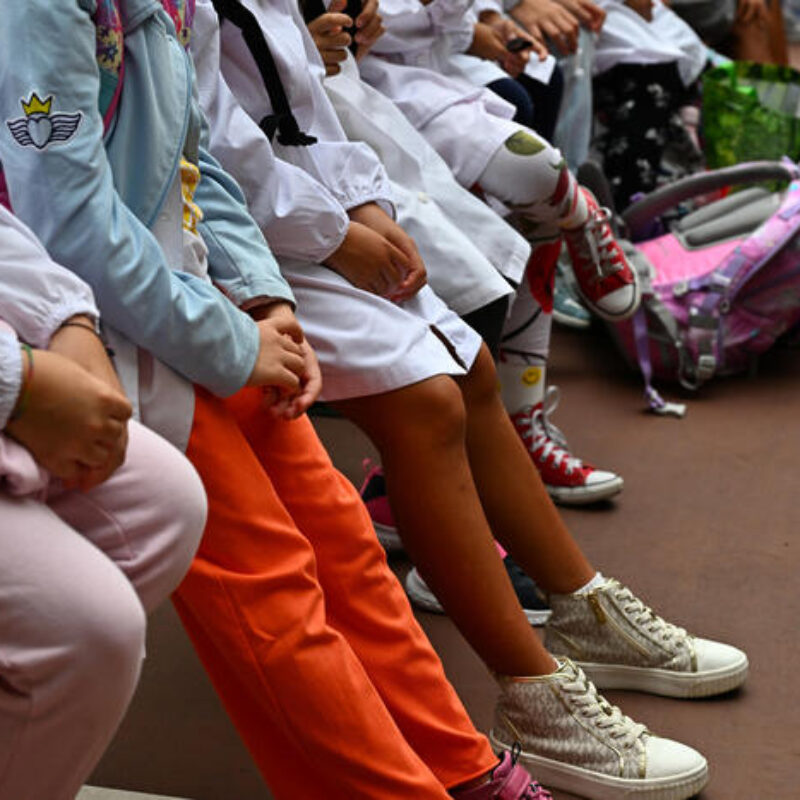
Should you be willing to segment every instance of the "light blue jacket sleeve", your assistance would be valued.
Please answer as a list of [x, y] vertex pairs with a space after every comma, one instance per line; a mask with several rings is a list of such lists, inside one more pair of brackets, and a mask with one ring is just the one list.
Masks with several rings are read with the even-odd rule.
[[[211, 285], [191, 275], [170, 270], [154, 237], [122, 201], [115, 189], [111, 168], [103, 144], [103, 125], [97, 108], [99, 73], [95, 58], [95, 31], [90, 15], [93, 4], [88, 0], [0, 0], [0, 156], [15, 213], [36, 233], [54, 259], [75, 272], [91, 286], [104, 319], [133, 342], [147, 350], [181, 374], [220, 395], [230, 395], [244, 385], [255, 363], [259, 344], [257, 325]], [[49, 107], [45, 118], [29, 119], [33, 94]], [[60, 136], [53, 136], [58, 121]]]
[[201, 109], [198, 92], [198, 84], [192, 64], [193, 89], [192, 112], [198, 119], [200, 134], [198, 158], [201, 178], [194, 198], [203, 212], [203, 220], [198, 229], [209, 250], [209, 276], [239, 306], [249, 306], [259, 299], [282, 299], [294, 304], [294, 297], [258, 225], [248, 209], [244, 193], [236, 181], [210, 153], [208, 123]]

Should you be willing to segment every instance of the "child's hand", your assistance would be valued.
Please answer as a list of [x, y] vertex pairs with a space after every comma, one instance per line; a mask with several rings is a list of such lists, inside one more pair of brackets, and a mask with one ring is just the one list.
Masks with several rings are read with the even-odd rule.
[[303, 332], [289, 305], [283, 301], [264, 307], [260, 307], [253, 312], [259, 329], [260, 341], [259, 351], [254, 368], [247, 383], [248, 386], [268, 386], [275, 387], [281, 396], [287, 395], [294, 396], [300, 391], [302, 377], [306, 369], [305, 354], [302, 344], [304, 340]]
[[27, 448], [38, 463], [69, 486], [87, 490], [106, 480], [124, 460], [127, 443], [127, 422], [132, 413], [131, 404], [121, 391], [112, 387], [104, 380], [93, 375], [71, 360], [55, 352], [33, 350], [33, 373], [27, 372], [24, 406], [18, 417], [6, 424], [5, 432]]
[[579, 19], [564, 7], [553, 0], [520, 0], [509, 12], [531, 35], [541, 40], [550, 40], [555, 43], [561, 53], [565, 55], [576, 52], [580, 25]]
[[591, 0], [556, 0], [585, 26], [591, 32], [598, 33], [602, 28], [606, 17], [606, 13], [604, 9]]
[[[364, 0], [361, 12], [356, 19], [356, 29], [355, 40], [357, 44], [357, 48], [355, 56], [357, 60], [362, 59], [385, 31], [379, 11], [378, 0]], [[345, 0], [337, 0], [343, 3]]]
[[356, 221], [351, 221], [345, 239], [337, 250], [327, 259], [325, 263], [348, 280], [353, 285], [365, 291], [388, 298], [398, 289], [408, 268], [408, 259], [404, 253], [379, 233]]
[[346, 0], [333, 0], [327, 13], [321, 15], [308, 24], [308, 29], [322, 58], [326, 71], [326, 75], [335, 75], [340, 72], [340, 63], [347, 58], [347, 48], [351, 43], [352, 39], [346, 29], [352, 27], [354, 23], [351, 17], [343, 13], [339, 13], [346, 6]]
[[483, 11], [479, 16], [479, 21], [491, 27], [499, 33], [506, 45], [512, 40], [520, 38], [531, 42], [531, 47], [520, 52], [512, 53], [507, 50], [501, 61], [503, 67], [513, 78], [523, 72], [530, 57], [534, 52], [540, 61], [545, 59], [549, 55], [549, 51], [543, 42], [520, 27], [514, 20], [495, 11]]
[[403, 253], [406, 259], [403, 269], [404, 274], [396, 289], [387, 296], [396, 303], [414, 296], [427, 282], [426, 269], [413, 239], [375, 203], [368, 203], [350, 210], [349, 214], [352, 220], [366, 226], [383, 237], [392, 245]]
[[509, 54], [505, 46], [505, 41], [503, 37], [496, 29], [482, 22], [477, 22], [474, 27], [474, 33], [472, 43], [466, 52], [471, 55], [487, 60], [500, 62]]
[[653, 0], [624, 0], [625, 4], [637, 13], [648, 22], [652, 21], [654, 4]]
[[737, 17], [739, 22], [744, 23], [757, 22], [761, 24], [766, 24], [769, 20], [769, 12], [765, 0], [739, 0], [738, 6]]
[[322, 377], [316, 356], [308, 341], [304, 339], [302, 346], [305, 364], [305, 369], [300, 381], [300, 390], [293, 396], [285, 395], [281, 396], [277, 390], [272, 389], [273, 397], [269, 399], [269, 407], [272, 414], [277, 417], [289, 420], [297, 418], [307, 411], [317, 398], [322, 388]]

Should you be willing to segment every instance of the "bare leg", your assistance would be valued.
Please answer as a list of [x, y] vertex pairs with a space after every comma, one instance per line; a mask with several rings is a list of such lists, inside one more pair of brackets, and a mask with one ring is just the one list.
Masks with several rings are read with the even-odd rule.
[[595, 572], [572, 537], [546, 491], [539, 475], [508, 417], [497, 389], [497, 378], [493, 362], [487, 351], [483, 348], [468, 375], [459, 379], [467, 411], [467, 447], [473, 475], [483, 507], [495, 537], [521, 566], [547, 591], [565, 594], [576, 590], [591, 580]]
[[450, 377], [440, 376], [395, 391], [336, 403], [337, 407], [369, 435], [381, 453], [392, 510], [406, 549], [422, 575], [466, 639], [490, 668], [504, 675], [531, 675], [552, 673], [554, 664], [525, 618], [498, 555], [469, 466], [465, 444], [468, 426], [461, 390]]

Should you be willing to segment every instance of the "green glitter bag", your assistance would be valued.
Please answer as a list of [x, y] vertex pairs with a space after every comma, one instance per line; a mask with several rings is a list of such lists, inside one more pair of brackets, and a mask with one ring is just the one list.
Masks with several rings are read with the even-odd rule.
[[708, 167], [713, 169], [761, 159], [774, 160], [788, 155], [795, 162], [800, 160], [800, 72], [791, 68], [747, 62], [732, 62], [707, 71], [703, 77], [703, 100], [702, 127], [705, 153]]

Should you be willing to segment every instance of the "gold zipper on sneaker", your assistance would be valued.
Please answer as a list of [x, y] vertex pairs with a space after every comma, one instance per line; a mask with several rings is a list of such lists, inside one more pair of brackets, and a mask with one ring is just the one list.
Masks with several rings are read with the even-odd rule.
[[595, 590], [587, 594], [587, 598], [594, 614], [599, 624], [608, 624], [616, 630], [635, 649], [642, 655], [649, 658], [651, 654], [648, 650], [617, 623], [613, 616], [609, 615], [603, 607]]
[[595, 591], [592, 591], [587, 594], [588, 601], [597, 620], [598, 624], [602, 625], [607, 622], [607, 615], [600, 602]]

